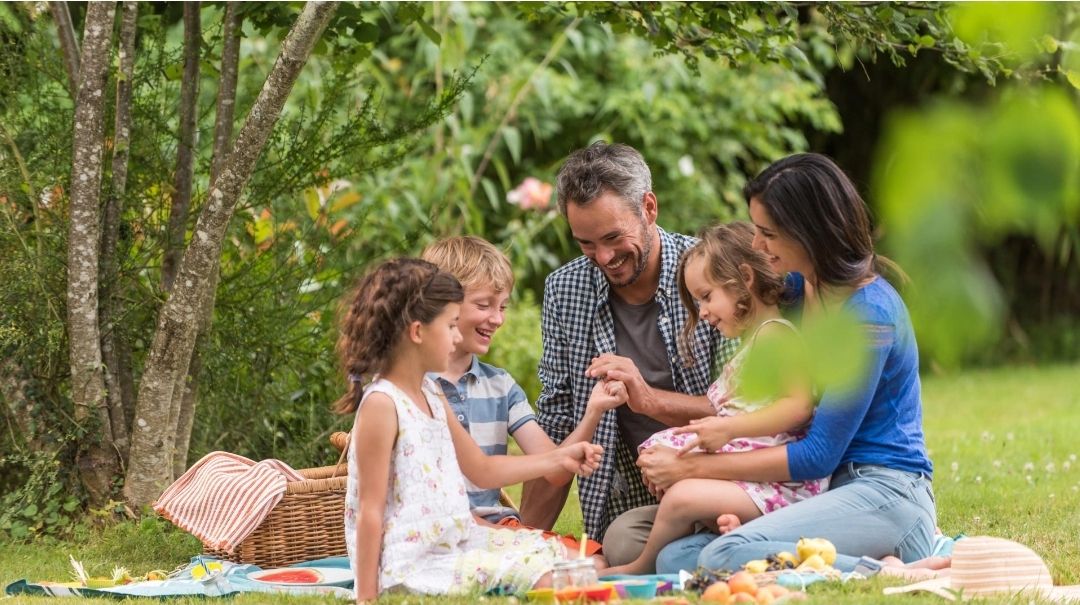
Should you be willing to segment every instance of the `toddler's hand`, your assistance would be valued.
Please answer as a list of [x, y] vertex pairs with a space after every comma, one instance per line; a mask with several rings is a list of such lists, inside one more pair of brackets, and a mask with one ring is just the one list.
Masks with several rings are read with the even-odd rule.
[[680, 456], [685, 454], [698, 447], [709, 452], [715, 452], [732, 440], [726, 429], [727, 425], [727, 419], [720, 417], [708, 417], [706, 418], [692, 420], [690, 425], [674, 429], [673, 434], [695, 434], [697, 438], [688, 442], [679, 452]]
[[601, 413], [619, 407], [627, 402], [627, 392], [625, 384], [620, 381], [615, 381], [599, 380], [594, 386], [590, 394], [587, 407], [599, 410]]
[[559, 448], [554, 451], [561, 456], [560, 464], [564, 470], [582, 477], [586, 477], [590, 475], [599, 467], [603, 451], [601, 446], [585, 442], [577, 443], [567, 447]]

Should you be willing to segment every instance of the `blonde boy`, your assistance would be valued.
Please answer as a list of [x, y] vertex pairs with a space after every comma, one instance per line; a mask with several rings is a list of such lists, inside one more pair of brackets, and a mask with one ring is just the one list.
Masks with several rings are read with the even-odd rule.
[[[495, 332], [504, 324], [507, 304], [514, 284], [514, 276], [508, 258], [488, 241], [474, 236], [445, 238], [428, 246], [422, 253], [423, 258], [455, 276], [466, 291], [457, 324], [463, 339], [452, 355], [446, 373], [431, 376], [441, 388], [457, 418], [487, 455], [507, 454], [507, 437], [512, 435], [525, 454], [543, 453], [556, 447], [537, 422], [525, 393], [507, 371], [479, 361], [478, 356], [488, 353]], [[470, 483], [468, 494], [475, 515], [493, 523], [518, 515], [516, 510], [500, 505], [500, 490], [483, 490]], [[565, 484], [571, 477], [548, 478], [554, 483]]]

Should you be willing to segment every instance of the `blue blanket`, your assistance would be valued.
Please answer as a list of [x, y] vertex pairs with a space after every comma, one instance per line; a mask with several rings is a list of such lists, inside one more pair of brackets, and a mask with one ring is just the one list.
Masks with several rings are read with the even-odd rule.
[[[221, 561], [222, 569], [220, 574], [213, 574], [213, 578], [195, 579], [192, 571], [213, 559], [196, 556], [184, 568], [170, 575], [168, 579], [136, 582], [116, 587], [94, 589], [70, 586], [66, 583], [16, 581], [4, 588], [7, 595], [25, 594], [38, 596], [126, 598], [135, 597], [163, 598], [185, 596], [202, 596], [211, 597], [232, 595], [244, 592], [272, 592], [296, 594], [312, 594], [334, 596], [345, 599], [353, 599], [352, 580], [311, 586], [292, 586], [262, 582], [251, 579], [248, 575], [261, 571], [260, 567]], [[349, 568], [348, 558], [344, 557], [333, 557], [298, 564], [293, 567]]]

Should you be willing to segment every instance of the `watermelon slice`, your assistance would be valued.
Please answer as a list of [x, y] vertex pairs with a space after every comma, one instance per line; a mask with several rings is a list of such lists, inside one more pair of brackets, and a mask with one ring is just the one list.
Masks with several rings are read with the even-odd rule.
[[316, 584], [323, 581], [323, 574], [311, 568], [297, 568], [287, 569], [271, 570], [258, 574], [256, 578], [252, 578], [262, 582], [284, 584]]

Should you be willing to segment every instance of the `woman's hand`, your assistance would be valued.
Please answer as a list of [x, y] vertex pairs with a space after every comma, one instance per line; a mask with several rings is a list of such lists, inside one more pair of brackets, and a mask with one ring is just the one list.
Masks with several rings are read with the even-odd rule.
[[552, 450], [551, 454], [555, 456], [561, 468], [570, 473], [583, 477], [589, 476], [599, 467], [603, 452], [603, 447], [587, 442], [581, 442]]
[[663, 446], [656, 445], [649, 448], [639, 454], [637, 464], [640, 468], [647, 485], [652, 484], [654, 493], [666, 491], [675, 483], [686, 478], [690, 478], [688, 460], [680, 458], [677, 450]]
[[673, 434], [695, 434], [697, 438], [689, 442], [678, 452], [679, 456], [685, 455], [695, 448], [699, 447], [708, 452], [716, 452], [730, 441], [732, 437], [728, 431], [729, 423], [728, 419], [714, 416], [690, 421], [690, 425], [674, 429]]

